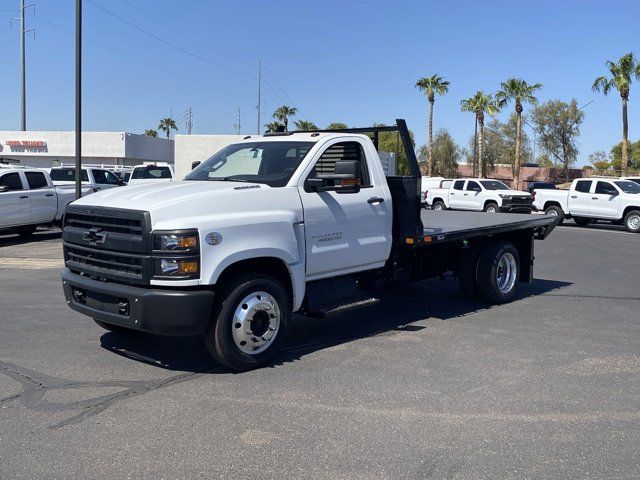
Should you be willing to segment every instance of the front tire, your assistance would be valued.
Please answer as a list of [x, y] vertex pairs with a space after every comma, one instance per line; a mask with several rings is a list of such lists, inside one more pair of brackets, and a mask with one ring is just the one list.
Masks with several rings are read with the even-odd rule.
[[640, 233], [640, 210], [631, 210], [625, 215], [624, 219], [624, 223], [625, 227], [629, 232], [634, 233]]
[[498, 213], [498, 206], [497, 204], [493, 202], [490, 202], [485, 205], [484, 212], [489, 213]]
[[489, 244], [481, 254], [478, 262], [477, 273], [477, 281], [479, 293], [488, 302], [494, 304], [502, 304], [511, 300], [517, 288], [520, 274], [520, 262], [518, 252], [513, 243], [501, 241]]
[[441, 211], [446, 209], [446, 206], [443, 201], [435, 201], [432, 206], [432, 210], [434, 210]]
[[210, 323], [205, 333], [205, 344], [211, 356], [220, 363], [234, 370], [245, 371], [265, 366], [277, 354], [283, 343], [291, 315], [291, 304], [287, 290], [275, 278], [261, 274], [243, 274], [230, 279], [219, 294]]
[[562, 225], [563, 221], [564, 221], [565, 217], [563, 210], [559, 206], [555, 205], [551, 205], [545, 209], [545, 214], [556, 218], [556, 225]]

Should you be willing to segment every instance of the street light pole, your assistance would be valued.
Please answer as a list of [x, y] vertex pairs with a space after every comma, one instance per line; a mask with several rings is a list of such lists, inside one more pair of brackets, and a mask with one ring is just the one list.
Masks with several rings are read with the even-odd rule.
[[81, 187], [81, 168], [82, 164], [81, 147], [81, 93], [82, 67], [81, 69], [82, 51], [82, 0], [76, 0], [76, 50], [75, 79], [75, 195], [76, 199], [80, 198], [82, 194]]

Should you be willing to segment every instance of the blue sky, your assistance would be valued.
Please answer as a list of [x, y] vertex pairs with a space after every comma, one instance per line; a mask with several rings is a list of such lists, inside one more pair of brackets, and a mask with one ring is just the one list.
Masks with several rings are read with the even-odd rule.
[[[460, 112], [459, 101], [480, 89], [494, 93], [505, 78], [516, 76], [544, 84], [540, 100], [577, 98], [580, 105], [596, 100], [585, 109], [578, 164], [585, 163], [589, 152], [607, 150], [621, 138], [620, 98], [616, 94], [605, 97], [590, 90], [594, 77], [606, 73], [605, 62], [632, 50], [640, 56], [640, 1], [598, 1], [472, 1], [442, 2], [420, 1], [254, 1], [84, 0], [84, 129], [142, 132], [172, 111], [177, 118], [190, 106], [194, 112], [194, 133], [232, 133], [237, 108], [241, 109], [242, 133], [256, 133], [256, 76], [258, 58], [264, 61], [263, 124], [278, 105], [286, 103], [300, 108], [298, 117], [324, 126], [334, 120], [356, 127], [378, 122], [391, 123], [395, 117], [405, 117], [419, 144], [426, 142], [426, 100], [414, 87], [417, 78], [437, 72], [451, 81], [450, 93], [436, 101], [434, 128], [447, 128], [459, 144], [466, 145], [474, 127], [472, 114]], [[70, 0], [40, 0], [27, 17], [28, 28], [36, 28], [35, 38], [28, 36], [28, 130], [68, 130], [74, 127], [74, 2]], [[0, 1], [0, 38], [4, 71], [0, 78], [0, 130], [16, 130], [19, 126], [19, 36], [17, 26], [10, 28], [8, 18], [15, 15], [19, 0]], [[629, 112], [631, 140], [640, 139], [640, 81], [632, 88]], [[498, 116], [506, 119], [512, 107]]]

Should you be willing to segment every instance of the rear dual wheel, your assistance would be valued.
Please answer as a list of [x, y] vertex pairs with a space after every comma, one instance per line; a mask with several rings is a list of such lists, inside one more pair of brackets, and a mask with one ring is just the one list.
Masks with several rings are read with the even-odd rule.
[[211, 321], [205, 333], [205, 344], [212, 357], [222, 364], [234, 370], [244, 371], [261, 367], [269, 363], [283, 344], [291, 315], [291, 304], [287, 290], [273, 277], [260, 274], [242, 274], [230, 279], [219, 293]]

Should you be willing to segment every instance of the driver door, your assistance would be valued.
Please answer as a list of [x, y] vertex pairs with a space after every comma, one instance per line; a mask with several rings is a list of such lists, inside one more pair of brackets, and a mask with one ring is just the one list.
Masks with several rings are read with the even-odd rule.
[[[305, 231], [306, 257], [306, 273], [308, 278], [329, 276], [338, 272], [358, 271], [382, 266], [388, 257], [391, 245], [391, 204], [389, 191], [380, 171], [367, 163], [364, 145], [359, 139], [347, 141], [337, 139], [328, 143], [318, 155], [313, 167], [304, 177], [303, 184], [298, 187], [303, 207]], [[342, 160], [360, 160], [360, 190], [356, 193], [342, 193], [335, 191], [315, 191], [308, 186], [307, 180], [323, 174], [331, 174], [335, 172], [335, 163]]]

